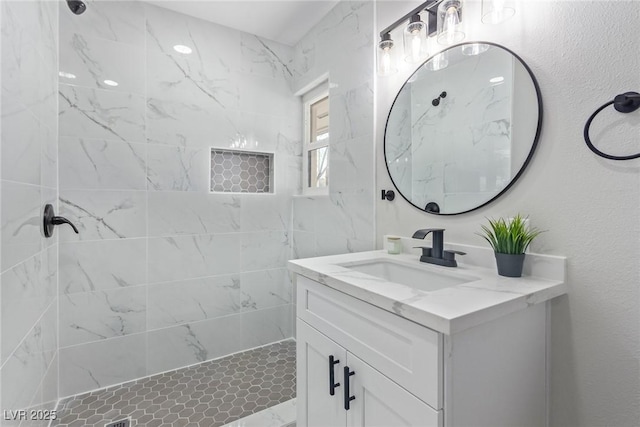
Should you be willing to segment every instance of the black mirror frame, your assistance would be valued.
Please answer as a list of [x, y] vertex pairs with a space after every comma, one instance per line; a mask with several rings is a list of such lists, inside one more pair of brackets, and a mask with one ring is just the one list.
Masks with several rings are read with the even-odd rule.
[[[522, 59], [522, 58], [509, 49], [501, 45], [495, 43], [482, 41], [474, 41], [454, 45], [427, 58], [408, 78], [399, 90], [390, 108], [385, 125], [385, 129], [383, 137], [383, 149], [384, 161], [387, 173], [398, 193], [411, 205], [421, 211], [434, 215], [444, 216], [459, 215], [478, 210], [491, 203], [507, 192], [522, 175], [530, 162], [538, 145], [543, 121], [543, 103], [541, 93], [538, 82], [530, 68]], [[498, 47], [508, 52], [522, 64], [531, 78], [535, 89], [538, 102], [538, 122], [534, 139], [528, 155], [518, 172], [510, 181], [507, 186], [492, 198], [484, 203], [468, 210], [454, 213], [440, 213], [438, 209], [428, 210], [427, 207], [420, 207], [411, 202], [399, 189], [390, 173], [386, 153], [386, 141], [387, 129], [392, 110], [401, 92], [414, 75], [421, 70], [424, 65], [435, 56], [443, 52], [469, 44], [475, 44], [478, 43]]]

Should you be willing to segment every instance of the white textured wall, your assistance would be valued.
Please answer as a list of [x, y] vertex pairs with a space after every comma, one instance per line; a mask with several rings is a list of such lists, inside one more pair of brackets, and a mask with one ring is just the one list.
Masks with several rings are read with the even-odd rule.
[[[392, 203], [377, 200], [377, 246], [381, 247], [380, 236], [389, 233], [407, 235], [422, 227], [444, 227], [446, 241], [474, 244], [483, 244], [474, 233], [487, 216], [510, 215], [518, 211], [531, 216], [532, 224], [548, 231], [535, 242], [532, 249], [536, 252], [568, 256], [569, 295], [553, 302], [551, 320], [551, 389], [550, 425], [555, 426], [638, 426], [640, 418], [640, 203], [640, 161], [614, 162], [599, 158], [588, 150], [582, 138], [582, 127], [592, 111], [615, 95], [630, 90], [640, 91], [640, 2], [631, 1], [565, 2], [521, 1], [514, 19], [495, 27], [479, 24], [478, 3], [467, 3], [465, 20], [468, 26], [467, 40], [485, 40], [499, 43], [519, 54], [531, 68], [540, 85], [544, 104], [544, 122], [539, 147], [530, 165], [517, 184], [497, 201], [479, 211], [454, 217], [437, 217], [418, 211], [399, 197]], [[626, 116], [608, 110], [599, 117], [592, 130], [593, 139], [614, 153], [640, 152], [640, 111]], [[377, 80], [377, 189], [392, 189], [382, 158], [384, 125], [393, 97], [410, 70], [404, 70], [396, 76]], [[377, 2], [378, 29], [411, 9], [417, 2]]]

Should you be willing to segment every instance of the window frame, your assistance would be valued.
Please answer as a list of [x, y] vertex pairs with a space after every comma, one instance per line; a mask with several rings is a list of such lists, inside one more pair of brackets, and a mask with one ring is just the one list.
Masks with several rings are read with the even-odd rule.
[[[311, 142], [311, 106], [324, 98], [328, 98], [330, 103], [329, 82], [325, 81], [302, 95], [303, 117], [303, 136], [302, 165], [302, 195], [328, 195], [330, 182], [330, 143], [331, 135], [329, 132], [329, 137], [322, 141]], [[309, 152], [326, 147], [327, 151], [327, 166], [326, 170], [327, 182], [327, 186], [323, 187], [313, 187], [309, 186]], [[331, 122], [331, 110], [329, 106], [329, 127]]]

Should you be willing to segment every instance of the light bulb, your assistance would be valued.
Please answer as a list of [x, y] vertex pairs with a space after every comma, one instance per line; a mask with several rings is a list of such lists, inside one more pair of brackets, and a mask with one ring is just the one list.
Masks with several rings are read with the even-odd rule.
[[417, 62], [420, 58], [421, 46], [422, 45], [421, 40], [418, 33], [412, 37], [411, 44], [411, 52], [412, 60], [413, 62]]
[[384, 49], [382, 55], [382, 74], [386, 75], [390, 73], [391, 71], [391, 60], [390, 49]]
[[393, 41], [388, 33], [384, 34], [381, 40], [378, 45], [378, 74], [382, 76], [386, 76], [394, 73], [396, 70], [393, 65], [392, 58], [392, 49], [394, 45]]
[[455, 27], [459, 24], [459, 20], [456, 8], [452, 6], [447, 9], [445, 20], [445, 26], [443, 31], [445, 34], [445, 39], [448, 44], [451, 44], [455, 42], [456, 36], [455, 31]]
[[438, 35], [437, 39], [439, 44], [449, 45], [460, 42], [464, 39], [465, 35], [460, 29], [460, 25], [462, 17], [462, 0], [448, 0], [442, 2], [438, 7]]
[[419, 13], [411, 16], [410, 21], [404, 30], [403, 38], [404, 40], [404, 51], [405, 61], [411, 63], [417, 63], [429, 55], [426, 50], [427, 38], [427, 24], [421, 21]]

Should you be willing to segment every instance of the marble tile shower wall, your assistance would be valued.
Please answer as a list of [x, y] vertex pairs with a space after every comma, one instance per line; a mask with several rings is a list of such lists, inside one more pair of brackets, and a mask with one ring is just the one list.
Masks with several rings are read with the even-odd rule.
[[[58, 6], [56, 2], [38, 1], [2, 1], [0, 6], [2, 83], [0, 128], [1, 138], [1, 175], [0, 187], [1, 201], [0, 314], [0, 426], [20, 425], [20, 418], [15, 411], [31, 408], [53, 409], [57, 399], [57, 273], [58, 242], [56, 238], [46, 240], [41, 234], [40, 220], [43, 205], [47, 203], [57, 204], [57, 112]], [[35, 419], [33, 423], [23, 422], [22, 425], [39, 425]]]
[[[285, 267], [290, 255], [291, 196], [300, 190], [300, 104], [291, 89], [293, 48], [160, 8], [137, 2], [90, 1], [83, 16], [60, 13], [60, 71], [76, 75], [76, 79], [59, 78], [60, 211], [79, 226], [79, 235], [60, 229], [60, 394], [65, 396], [184, 366], [286, 338], [291, 337], [291, 283]], [[209, 152], [211, 146], [275, 152], [275, 195], [209, 194]], [[186, 45], [194, 50], [189, 56], [175, 51], [173, 45]], [[118, 86], [105, 86], [104, 79], [116, 81]]]
[[374, 249], [374, 200], [373, 75], [374, 55], [373, 2], [363, 1], [342, 1], [307, 34], [295, 47], [295, 72], [294, 86], [296, 90], [302, 89], [328, 73], [330, 92], [330, 116], [329, 197], [303, 197], [294, 199], [293, 207], [293, 257], [300, 258]]

